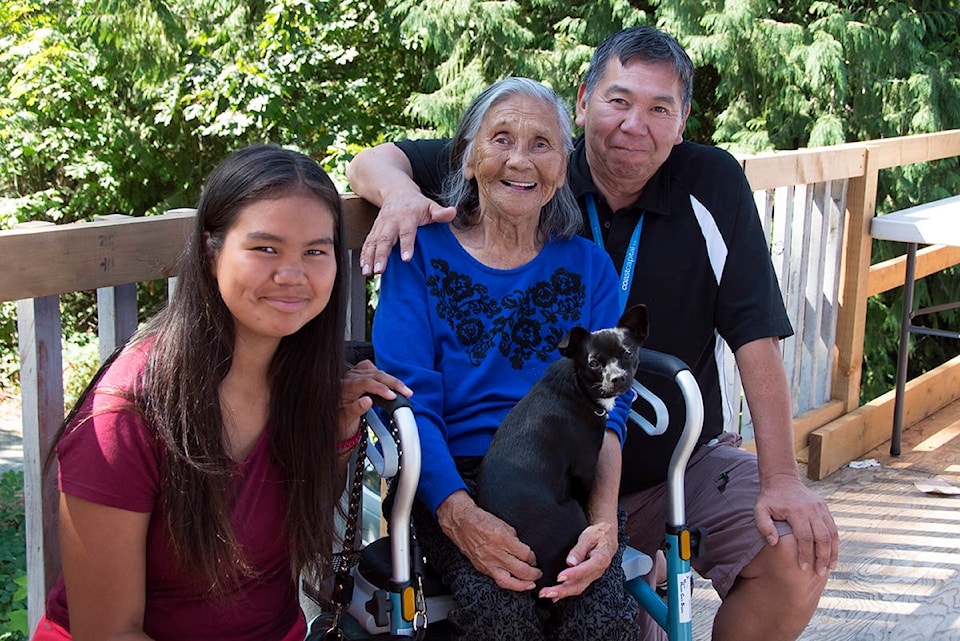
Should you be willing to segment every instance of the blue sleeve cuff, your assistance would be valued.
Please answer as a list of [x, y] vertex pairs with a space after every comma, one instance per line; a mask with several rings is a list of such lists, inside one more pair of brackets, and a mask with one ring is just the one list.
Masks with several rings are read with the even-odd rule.
[[418, 492], [419, 499], [430, 509], [431, 513], [435, 515], [439, 506], [444, 500], [457, 491], [462, 490], [467, 491], [467, 488], [458, 474], [454, 478], [447, 479], [448, 482], [433, 485], [426, 488], [421, 488]]
[[636, 397], [635, 392], [631, 389], [617, 397], [615, 400], [614, 408], [608, 413], [607, 424], [607, 428], [614, 431], [617, 435], [622, 449], [626, 438], [626, 424], [631, 406]]

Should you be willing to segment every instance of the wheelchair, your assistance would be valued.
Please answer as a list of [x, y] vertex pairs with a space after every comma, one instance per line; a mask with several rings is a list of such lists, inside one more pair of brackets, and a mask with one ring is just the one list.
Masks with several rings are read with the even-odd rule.
[[[381, 411], [370, 410], [367, 414], [368, 440], [365, 455], [380, 478], [392, 483], [391, 534], [361, 547], [357, 564], [349, 566], [349, 574], [339, 573], [324, 580], [319, 586], [305, 586], [305, 593], [323, 609], [323, 613], [310, 621], [307, 641], [323, 639], [345, 619], [359, 636], [337, 632], [332, 638], [394, 639], [399, 638], [442, 639], [452, 635], [445, 616], [453, 606], [452, 598], [420, 555], [410, 517], [419, 477], [421, 454], [415, 417], [408, 401], [400, 396], [395, 401], [375, 400]], [[653, 562], [648, 556], [628, 547], [623, 556], [623, 567], [627, 580], [626, 589], [667, 633], [669, 641], [692, 641], [692, 577], [690, 559], [702, 541], [702, 533], [693, 532], [685, 523], [684, 480], [685, 468], [699, 438], [704, 417], [700, 388], [686, 365], [676, 357], [643, 348], [637, 372], [666, 379], [678, 388], [685, 405], [683, 431], [670, 459], [667, 482], [667, 521], [665, 525], [665, 554], [667, 562], [667, 591], [666, 600], [642, 578], [652, 570]], [[670, 421], [666, 406], [655, 394], [635, 380], [633, 388], [650, 409], [651, 421], [631, 409], [630, 419], [652, 436], [664, 434]], [[347, 543], [359, 548], [359, 528], [355, 528], [355, 540]], [[355, 459], [350, 465], [363, 466], [365, 461]], [[351, 592], [345, 600], [343, 590]]]

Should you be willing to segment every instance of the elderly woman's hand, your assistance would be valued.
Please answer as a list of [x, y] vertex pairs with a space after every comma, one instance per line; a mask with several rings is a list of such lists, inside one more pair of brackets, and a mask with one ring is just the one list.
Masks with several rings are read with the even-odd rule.
[[618, 548], [616, 523], [600, 522], [588, 526], [581, 534], [576, 545], [567, 557], [568, 568], [558, 574], [558, 585], [541, 588], [538, 596], [556, 601], [564, 598], [581, 594], [591, 583], [599, 578], [609, 566]]
[[396, 398], [397, 393], [409, 398], [413, 392], [400, 380], [379, 369], [370, 361], [364, 360], [347, 371], [343, 379], [341, 393], [341, 413], [338, 431], [338, 441], [347, 441], [356, 434], [360, 418], [373, 406], [373, 401], [367, 394], [374, 394], [389, 400]]
[[535, 586], [534, 581], [541, 576], [541, 571], [535, 567], [536, 559], [532, 550], [518, 539], [514, 528], [495, 516], [481, 509], [465, 491], [461, 490], [448, 497], [437, 509], [437, 518], [444, 532], [470, 561], [478, 571], [492, 578], [500, 588], [517, 591], [532, 590]]

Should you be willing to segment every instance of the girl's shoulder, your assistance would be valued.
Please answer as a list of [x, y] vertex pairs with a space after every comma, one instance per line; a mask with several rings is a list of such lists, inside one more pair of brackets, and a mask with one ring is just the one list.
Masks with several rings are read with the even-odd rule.
[[153, 339], [148, 339], [131, 343], [126, 346], [103, 373], [95, 387], [96, 391], [100, 393], [109, 393], [113, 391], [133, 392], [139, 382], [142, 373], [145, 367], [153, 346]]

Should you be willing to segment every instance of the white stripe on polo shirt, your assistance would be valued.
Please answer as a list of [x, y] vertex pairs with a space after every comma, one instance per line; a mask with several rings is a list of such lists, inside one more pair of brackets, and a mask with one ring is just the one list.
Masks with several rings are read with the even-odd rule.
[[705, 240], [709, 261], [714, 272], [717, 284], [719, 285], [728, 253], [727, 247], [712, 215], [706, 207], [691, 194], [690, 199], [693, 210]]
[[[728, 253], [728, 249], [712, 215], [706, 207], [691, 194], [690, 199], [692, 208], [704, 238], [709, 261], [715, 276], [716, 281], [719, 287]], [[734, 423], [735, 417], [732, 404], [728, 396], [723, 354], [724, 340], [716, 333], [716, 344], [714, 358], [720, 386], [724, 431], [739, 431]]]

